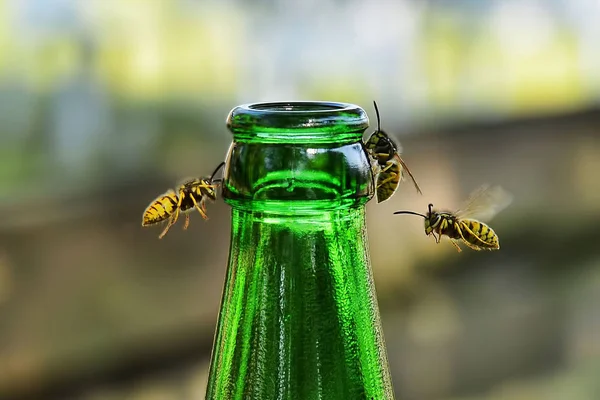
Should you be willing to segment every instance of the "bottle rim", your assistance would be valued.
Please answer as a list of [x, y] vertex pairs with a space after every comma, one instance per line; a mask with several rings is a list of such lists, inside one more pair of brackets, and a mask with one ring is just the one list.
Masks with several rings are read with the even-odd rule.
[[259, 143], [280, 142], [295, 142], [319, 143], [328, 142], [337, 143], [354, 142], [362, 139], [362, 135], [369, 125], [369, 120], [365, 111], [359, 106], [348, 103], [324, 101], [284, 101], [280, 102], [262, 102], [243, 104], [232, 109], [227, 118], [227, 127], [233, 133], [235, 141], [250, 141]]

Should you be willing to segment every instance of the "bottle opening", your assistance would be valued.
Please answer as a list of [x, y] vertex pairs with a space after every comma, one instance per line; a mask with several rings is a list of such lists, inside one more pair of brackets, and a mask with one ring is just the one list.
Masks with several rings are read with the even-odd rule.
[[248, 108], [253, 110], [277, 112], [285, 112], [300, 113], [307, 112], [311, 113], [316, 112], [329, 112], [333, 110], [340, 111], [346, 109], [352, 109], [353, 106], [349, 104], [328, 102], [280, 102], [278, 103], [259, 103], [249, 104]]
[[234, 140], [240, 142], [269, 143], [280, 143], [285, 144], [291, 141], [295, 144], [306, 143], [350, 143], [360, 141], [364, 131], [369, 125], [369, 120], [365, 111], [360, 107], [353, 104], [321, 101], [306, 101], [304, 102], [277, 102], [255, 103], [238, 106], [231, 111], [227, 119], [227, 126], [234, 136]]

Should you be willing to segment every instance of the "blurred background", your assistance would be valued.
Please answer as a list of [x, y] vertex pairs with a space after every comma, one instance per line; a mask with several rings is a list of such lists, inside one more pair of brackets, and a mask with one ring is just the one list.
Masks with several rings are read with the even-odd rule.
[[[403, 143], [403, 155], [426, 195], [418, 196], [408, 181], [388, 203], [367, 205], [372, 262], [395, 389], [398, 400], [600, 400], [600, 97], [600, 3], [589, 0], [456, 0], [452, 1], [400, 0], [305, 0], [298, 2], [271, 0], [0, 0], [0, 341], [0, 399], [157, 400], [202, 399], [228, 253], [229, 208], [220, 201], [210, 206], [207, 223], [194, 213], [187, 233], [177, 224], [161, 242], [156, 238], [162, 229], [141, 229], [141, 215], [149, 201], [184, 177], [208, 174], [224, 157], [231, 139], [224, 122], [229, 110], [241, 103], [283, 100], [331, 100], [361, 105], [375, 123], [372, 100], [378, 100], [383, 128]], [[516, 199], [492, 224], [501, 239], [501, 252], [456, 252], [448, 242], [437, 245], [423, 234], [422, 218], [389, 216], [399, 208], [424, 212], [429, 201], [452, 210], [474, 189], [485, 182], [503, 185]]]

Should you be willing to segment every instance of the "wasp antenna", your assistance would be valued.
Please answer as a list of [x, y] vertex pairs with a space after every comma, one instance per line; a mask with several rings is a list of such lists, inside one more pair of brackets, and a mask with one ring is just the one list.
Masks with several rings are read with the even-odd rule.
[[374, 106], [377, 118], [377, 131], [380, 131], [380, 117], [376, 101], [373, 101]]
[[210, 180], [212, 181], [214, 176], [225, 164], [225, 162], [221, 162], [216, 168], [214, 171], [210, 176]]
[[432, 213], [433, 204], [431, 202], [428, 206], [428, 207], [429, 214], [433, 214]]
[[419, 216], [424, 218], [427, 219], [427, 216], [426, 216], [422, 214], [411, 211], [397, 211], [393, 213], [396, 214], [407, 214]]

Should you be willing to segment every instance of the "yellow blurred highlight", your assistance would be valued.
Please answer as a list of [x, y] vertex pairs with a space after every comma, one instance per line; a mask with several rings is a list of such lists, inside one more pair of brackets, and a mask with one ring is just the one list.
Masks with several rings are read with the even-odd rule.
[[[232, 96], [236, 85], [236, 74], [239, 60], [235, 57], [244, 47], [238, 38], [244, 25], [238, 9], [230, 6], [205, 8], [200, 12], [185, 14], [170, 2], [164, 1], [145, 3], [153, 5], [141, 7], [133, 0], [118, 8], [118, 14], [106, 9], [99, 11], [104, 23], [112, 27], [102, 42], [98, 57], [99, 70], [103, 78], [113, 90], [132, 100], [164, 99], [185, 95], [192, 97], [199, 92], [219, 98]], [[104, 4], [100, 1], [97, 6]]]

